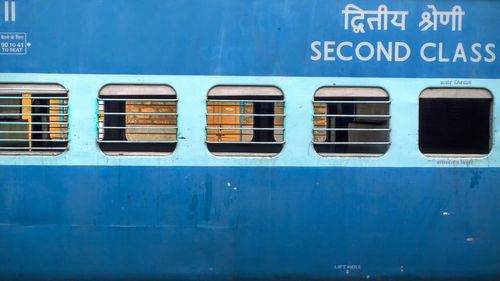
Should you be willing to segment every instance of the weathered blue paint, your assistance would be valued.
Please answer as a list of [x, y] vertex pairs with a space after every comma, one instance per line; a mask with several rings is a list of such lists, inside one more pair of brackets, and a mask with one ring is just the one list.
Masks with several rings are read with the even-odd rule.
[[[161, 279], [182, 280], [330, 279], [428, 278], [500, 279], [500, 157], [498, 121], [500, 106], [493, 102], [492, 154], [481, 158], [427, 158], [418, 151], [418, 95], [427, 87], [477, 87], [489, 89], [495, 97], [500, 90], [500, 62], [427, 63], [418, 56], [419, 47], [425, 42], [444, 43], [447, 57], [460, 41], [468, 48], [474, 43], [500, 45], [499, 18], [500, 1], [436, 0], [428, 3], [416, 0], [373, 1], [273, 0], [102, 1], [16, 0], [16, 21], [0, 22], [0, 32], [23, 32], [30, 44], [25, 55], [0, 55], [0, 83], [60, 83], [70, 90], [70, 149], [61, 156], [1, 156], [0, 161], [0, 279]], [[107, 83], [171, 84], [179, 95], [179, 141], [175, 153], [165, 157], [106, 157], [96, 146], [96, 99], [99, 89]], [[204, 142], [205, 99], [208, 89], [218, 84], [278, 86], [284, 93], [286, 104], [286, 144], [281, 154], [273, 158], [243, 157], [216, 157], [207, 152]], [[311, 147], [312, 97], [317, 88], [329, 85], [383, 87], [391, 97], [391, 149], [381, 158], [319, 157]], [[413, 54], [407, 62], [311, 61], [311, 41], [408, 42]], [[341, 11], [350, 2], [370, 11], [385, 3], [389, 9], [409, 11], [406, 30], [370, 31], [360, 35], [344, 29]], [[466, 13], [461, 33], [444, 28], [437, 31], [419, 31], [418, 22], [430, 3], [442, 11], [459, 4]]]
[[[18, 0], [16, 22], [0, 22], [0, 32], [23, 32], [27, 34], [27, 42], [31, 43], [26, 55], [3, 55], [0, 60], [0, 72], [46, 73], [151, 74], [184, 75], [222, 75], [351, 77], [449, 77], [472, 78], [500, 78], [500, 65], [498, 59], [493, 62], [471, 62], [472, 52], [471, 48], [474, 43], [482, 44], [481, 51], [485, 57], [484, 47], [488, 43], [496, 44], [495, 53], [499, 56], [500, 38], [498, 31], [500, 2], [492, 0], [482, 1], [458, 1], [436, 0], [424, 2], [417, 0], [376, 1], [372, 0], [341, 1], [267, 0], [242, 1], [226, 0], [192, 0], [184, 1], [146, 0], [140, 1], [132, 0], [110, 1], [94, 0], [78, 1], [56, 0]], [[412, 53], [410, 58], [405, 62], [385, 61], [313, 61], [309, 58], [314, 54], [310, 46], [313, 41], [349, 41], [355, 44], [365, 41], [372, 42], [405, 42], [410, 45]], [[386, 4], [390, 11], [408, 11], [405, 31], [389, 25], [389, 30], [369, 30], [364, 34], [356, 34], [351, 30], [344, 30], [344, 18], [341, 12], [350, 2], [365, 10], [376, 10], [380, 4]], [[454, 5], [460, 5], [465, 13], [462, 31], [451, 31], [450, 26], [440, 26], [438, 30], [420, 31], [419, 24], [422, 13], [429, 10], [428, 4], [434, 4], [438, 11], [450, 11]], [[459, 60], [455, 62], [426, 62], [420, 58], [419, 49], [425, 42], [444, 43], [443, 56], [449, 58], [454, 55], [457, 44], [461, 41], [466, 49], [468, 61]], [[346, 50], [345, 55], [352, 55], [353, 51]]]
[[[0, 279], [12, 280], [30, 278], [65, 279], [83, 278], [176, 279], [230, 280], [237, 279], [316, 278], [320, 279], [393, 277], [397, 278], [428, 277], [498, 278], [500, 274], [500, 221], [497, 217], [500, 211], [500, 170], [496, 168], [336, 168], [267, 167], [201, 167], [1, 166], [0, 179]], [[355, 265], [360, 267], [346, 272], [342, 265]]]

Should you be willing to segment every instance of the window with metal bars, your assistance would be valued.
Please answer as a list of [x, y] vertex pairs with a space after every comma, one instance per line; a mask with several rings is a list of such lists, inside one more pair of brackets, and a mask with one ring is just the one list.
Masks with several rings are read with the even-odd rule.
[[492, 110], [493, 97], [489, 91], [485, 89], [466, 89], [434, 88], [424, 90], [419, 97], [419, 146], [420, 150], [423, 154], [436, 157], [461, 156], [480, 156], [488, 154], [491, 150]]
[[57, 155], [67, 150], [69, 141], [68, 136], [68, 90], [62, 86], [57, 84], [0, 84], [0, 154], [30, 154]]
[[216, 155], [240, 155], [273, 156], [280, 152], [284, 143], [284, 100], [283, 93], [277, 87], [253, 86], [216, 86], [209, 91], [207, 99], [207, 113], [206, 140], [209, 151]]
[[342, 87], [322, 87], [315, 93], [313, 104], [314, 108], [313, 125], [313, 146], [318, 153], [323, 156], [376, 156], [384, 154], [390, 146], [390, 130], [389, 97], [386, 91], [380, 88]]
[[166, 85], [107, 85], [100, 90], [98, 101], [98, 143], [101, 150], [108, 155], [146, 155], [167, 154], [174, 151], [177, 141], [177, 101], [174, 89]]

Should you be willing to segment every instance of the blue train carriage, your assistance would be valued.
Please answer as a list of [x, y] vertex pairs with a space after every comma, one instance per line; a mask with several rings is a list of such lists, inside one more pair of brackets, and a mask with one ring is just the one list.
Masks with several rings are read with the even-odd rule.
[[4, 0], [0, 12], [0, 280], [152, 279], [191, 280], [308, 280], [367, 279], [500, 280], [500, 151], [497, 144], [499, 105], [496, 98], [500, 92], [498, 55], [500, 1], [384, 1], [259, 1], [200, 0], [182, 1], [122, 1]]

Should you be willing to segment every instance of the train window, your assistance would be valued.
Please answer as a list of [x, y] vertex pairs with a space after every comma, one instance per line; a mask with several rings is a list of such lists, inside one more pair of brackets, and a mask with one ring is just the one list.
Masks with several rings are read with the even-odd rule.
[[206, 140], [209, 151], [216, 155], [240, 155], [273, 156], [280, 152], [284, 143], [284, 100], [283, 93], [277, 87], [231, 86], [218, 86], [211, 89], [208, 94], [207, 105], [207, 115]]
[[484, 89], [443, 89], [436, 88], [423, 91], [419, 99], [419, 147], [421, 152], [426, 155], [439, 157], [467, 155], [465, 156], [483, 155], [488, 154], [491, 148], [491, 138], [492, 96], [490, 92]]
[[384, 154], [388, 150], [390, 143], [390, 130], [389, 123], [390, 119], [389, 108], [390, 101], [387, 92], [380, 88], [342, 87], [323, 87], [316, 91], [313, 103], [314, 107], [313, 126], [313, 146], [318, 153], [323, 156], [376, 156]]
[[112, 155], [159, 155], [171, 153], [175, 148], [177, 141], [177, 101], [174, 89], [166, 85], [107, 85], [100, 90], [98, 101], [98, 143], [100, 148], [105, 154]]
[[0, 84], [0, 154], [32, 154], [55, 155], [59, 154], [66, 150], [68, 146], [68, 90], [62, 86], [57, 84]]

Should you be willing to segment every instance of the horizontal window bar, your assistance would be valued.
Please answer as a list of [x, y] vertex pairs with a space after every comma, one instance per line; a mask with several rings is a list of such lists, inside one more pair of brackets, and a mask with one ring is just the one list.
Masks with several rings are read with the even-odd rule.
[[[135, 123], [130, 122], [127, 126], [131, 125], [130, 126], [132, 127], [135, 126], [139, 127], [144, 126], [153, 126], [153, 127], [157, 125], [161, 125], [166, 127], [167, 126], [175, 126], [175, 124], [171, 124], [153, 123], [149, 123], [143, 122]], [[103, 121], [99, 121], [99, 124], [103, 124]]]
[[263, 117], [286, 117], [286, 115], [284, 114], [215, 114], [209, 113], [211, 114], [206, 114], [206, 116], [246, 116]]
[[[127, 135], [131, 135], [135, 136], [139, 135], [144, 136], [144, 135], [151, 136], [168, 136], [170, 137], [175, 136], [178, 134], [175, 132], [139, 132], [128, 132]], [[102, 137], [99, 138], [102, 139]]]
[[0, 108], [50, 108], [67, 108], [70, 106], [66, 105], [0, 105]]
[[256, 103], [283, 103], [286, 101], [282, 100], [219, 100], [213, 99], [211, 100], [207, 100], [207, 103], [216, 103], [220, 102], [229, 103], [229, 102], [236, 103], [243, 103], [247, 102]]
[[322, 104], [320, 103], [327, 104], [389, 104], [392, 102], [388, 101], [313, 101], [313, 103], [318, 104]]
[[225, 141], [206, 141], [206, 143], [211, 144], [282, 144], [286, 143], [284, 141], [280, 142], [250, 142], [252, 141], [247, 142], [243, 142]]
[[60, 113], [54, 114], [46, 113], [48, 114], [42, 113], [25, 114], [15, 113], [0, 113], [0, 117], [3, 116], [68, 116], [68, 113]]
[[313, 131], [391, 131], [391, 129], [387, 128], [369, 128], [365, 129], [361, 128], [313, 128]]
[[0, 142], [65, 142], [69, 141], [69, 139], [0, 139]]
[[286, 129], [282, 127], [280, 128], [244, 128], [245, 127], [239, 128], [233, 127], [229, 128], [215, 127], [206, 127], [206, 130], [274, 130], [284, 130]]
[[313, 144], [331, 144], [336, 145], [334, 144], [343, 145], [387, 145], [392, 143], [390, 142], [320, 142], [314, 141]]
[[65, 131], [35, 131], [31, 130], [33, 131], [0, 131], [0, 134], [10, 134], [10, 133], [14, 134], [31, 133], [38, 134], [42, 133], [53, 134], [66, 134], [69, 132]]
[[[223, 122], [225, 123], [219, 122], [210, 122], [206, 125], [209, 126], [232, 126], [245, 127], [246, 125], [248, 128], [252, 128], [247, 126], [254, 126], [253, 125], [252, 123], [245, 124], [237, 123], [233, 123]], [[282, 123], [281, 121], [280, 123]]]
[[101, 101], [139, 101], [158, 102], [176, 102], [179, 100], [177, 99], [143, 99], [139, 98], [137, 99], [133, 98], [129, 99], [121, 98], [99, 98], [96, 100]]
[[98, 114], [107, 115], [125, 115], [123, 116], [130, 115], [138, 115], [155, 116], [176, 116], [179, 114], [175, 113], [138, 113], [130, 113], [112, 112], [103, 112], [105, 113], [100, 113]]
[[[207, 130], [207, 134], [212, 136], [217, 135], [235, 135], [248, 136], [252, 136], [254, 132], [250, 131], [241, 131], [241, 132], [238, 130]], [[275, 131], [274, 134], [276, 136], [280, 136], [284, 135], [284, 130], [279, 130], [281, 131]], [[255, 130], [253, 131], [257, 131], [259, 130]]]
[[[161, 103], [163, 104], [154, 104], [148, 103], [150, 104], [140, 103], [127, 103], [126, 106], [133, 106], [142, 108], [145, 107], [152, 107], [159, 109], [163, 108], [168, 109], [174, 109], [176, 108], [176, 104], [164, 104], [164, 102]], [[105, 110], [101, 108], [105, 105], [100, 104], [101, 109], [99, 110]]]
[[[216, 133], [212, 133], [214, 134], [208, 134], [208, 138], [211, 139], [216, 139], [221, 138], [222, 140], [216, 142], [224, 142], [226, 143], [230, 141], [228, 140], [224, 140], [224, 138], [229, 137], [240, 137], [239, 139], [244, 142], [252, 142], [252, 140], [241, 140], [241, 138], [245, 138], [243, 137], [249, 138], [253, 136], [253, 134], [248, 134], [230, 133], [225, 133], [221, 135]], [[276, 134], [273, 136], [282, 138], [285, 135], [281, 134]]]
[[177, 143], [177, 141], [158, 141], [148, 140], [140, 141], [122, 140], [102, 140], [100, 139], [96, 141], [99, 143]]
[[54, 125], [68, 125], [68, 121], [62, 122], [26, 122], [14, 121], [12, 122], [0, 121], [0, 124], [13, 124], [11, 125], [18, 124], [23, 124], [30, 125], [34, 124], [39, 125], [47, 124]]
[[355, 117], [362, 118], [389, 118], [392, 116], [390, 115], [354, 115], [336, 114], [317, 114], [313, 115], [314, 118], [329, 117], [348, 117], [357, 118]]
[[0, 146], [0, 150], [65, 150], [67, 149], [66, 145], [65, 147], [4, 147]]
[[7, 99], [11, 100], [18, 99], [31, 99], [35, 100], [42, 99], [46, 99], [63, 100], [67, 100], [68, 98], [67, 96], [55, 97], [51, 96], [43, 97], [45, 96], [40, 96], [22, 97], [24, 96], [19, 97], [11, 96], [12, 97], [6, 96], [0, 96], [0, 99]]
[[98, 128], [105, 129], [138, 129], [157, 130], [176, 130], [179, 128], [177, 127], [160, 127], [142, 126], [133, 126], [119, 127], [115, 127], [103, 126], [105, 127], [100, 127]]

